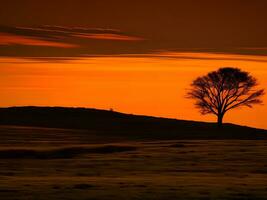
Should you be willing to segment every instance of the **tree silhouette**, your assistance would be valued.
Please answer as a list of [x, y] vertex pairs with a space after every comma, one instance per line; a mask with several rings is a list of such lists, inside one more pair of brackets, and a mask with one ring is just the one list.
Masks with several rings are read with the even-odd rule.
[[257, 84], [257, 80], [253, 77], [247, 72], [242, 71], [238, 68], [224, 67], [226, 68], [221, 68], [216, 71], [211, 72], [204, 76], [200, 77], [193, 81], [190, 92], [187, 93], [188, 97], [196, 100], [195, 106], [200, 109], [201, 114], [213, 114], [217, 116], [217, 122], [219, 127], [221, 127], [223, 122], [223, 118], [226, 112], [232, 109], [237, 108], [243, 106], [251, 107], [255, 104], [259, 104], [262, 103], [260, 97], [264, 95], [264, 89], [258, 90], [254, 89]]

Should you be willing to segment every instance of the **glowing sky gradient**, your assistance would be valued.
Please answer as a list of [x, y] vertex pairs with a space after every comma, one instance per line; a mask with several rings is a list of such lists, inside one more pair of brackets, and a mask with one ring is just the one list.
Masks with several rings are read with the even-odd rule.
[[[0, 107], [13, 106], [38, 105], [43, 106], [69, 106], [111, 109], [122, 112], [203, 121], [217, 121], [213, 115], [201, 116], [194, 107], [193, 101], [185, 98], [187, 90], [194, 79], [220, 67], [237, 67], [249, 72], [259, 80], [259, 88], [267, 88], [267, 26], [265, 26], [267, 17], [267, 2], [260, 0], [251, 1], [237, 0], [205, 0], [201, 1], [189, 0], [167, 0], [163, 1], [141, 0], [130, 1], [120, 0], [67, 0], [47, 1], [25, 0], [2, 0], [0, 8]], [[267, 105], [259, 105], [252, 109], [244, 108], [234, 110], [226, 114], [224, 121], [267, 129], [266, 117], [267, 111]], [[266, 95], [263, 102], [267, 102]]]
[[[257, 56], [239, 56], [229, 55], [223, 55], [199, 53], [167, 53], [159, 55], [140, 57], [111, 57], [83, 58], [75, 60], [54, 63], [54, 62], [4, 58], [1, 59], [0, 82], [1, 100], [1, 106], [35, 105], [46, 106], [63, 106], [90, 107], [108, 109], [129, 113], [142, 114], [184, 119], [214, 121], [215, 117], [211, 115], [201, 116], [194, 107], [192, 101], [185, 98], [186, 92], [192, 80], [198, 76], [202, 75], [212, 70], [216, 70], [220, 66], [238, 66], [244, 70], [251, 71], [254, 76], [258, 78], [261, 87], [267, 86], [267, 72], [266, 67], [267, 57]], [[257, 106], [253, 109], [245, 108], [233, 110], [225, 116], [225, 121], [235, 123], [257, 127], [267, 128], [265, 117], [267, 110], [267, 105], [262, 106]], [[267, 99], [264, 97], [265, 103]]]

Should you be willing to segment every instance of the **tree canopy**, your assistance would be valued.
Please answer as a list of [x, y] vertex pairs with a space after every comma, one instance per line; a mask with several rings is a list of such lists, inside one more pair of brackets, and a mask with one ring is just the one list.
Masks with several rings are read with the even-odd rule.
[[202, 114], [213, 114], [217, 116], [219, 126], [223, 125], [222, 124], [223, 118], [226, 112], [232, 109], [244, 106], [251, 107], [256, 104], [261, 104], [262, 100], [259, 98], [264, 95], [264, 90], [262, 89], [257, 90], [255, 89], [258, 84], [256, 79], [247, 72], [241, 70], [241, 69], [229, 67], [225, 67], [209, 73], [205, 76], [199, 77], [192, 82], [190, 91], [187, 93], [188, 97], [196, 100], [195, 104]]

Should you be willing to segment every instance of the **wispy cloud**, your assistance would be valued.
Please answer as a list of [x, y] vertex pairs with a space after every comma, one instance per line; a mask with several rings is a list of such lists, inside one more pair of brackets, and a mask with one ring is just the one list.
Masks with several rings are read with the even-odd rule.
[[47, 40], [56, 39], [60, 40], [69, 39], [81, 38], [90, 39], [95, 39], [100, 40], [98, 39], [109, 40], [115, 40], [132, 41], [136, 41], [143, 40], [143, 38], [124, 33], [118, 30], [114, 29], [89, 28], [79, 27], [74, 27], [52, 26], [47, 26], [25, 27], [14, 27], [0, 26], [0, 32], [8, 34], [14, 34], [27, 37], [37, 37], [42, 38]]
[[25, 36], [18, 35], [5, 33], [0, 33], [0, 45], [16, 45], [35, 46], [43, 46], [50, 47], [67, 48], [71, 48], [78, 47], [78, 45], [65, 43], [62, 42], [50, 41], [35, 37]]
[[103, 34], [76, 34], [72, 36], [83, 38], [93, 39], [102, 40], [110, 40], [127, 41], [140, 41], [144, 40], [143, 38], [131, 36], [117, 34], [111, 33], [107, 33]]
[[[159, 38], [153, 36], [149, 37], [127, 33], [117, 29], [101, 28], [75, 27], [55, 26], [46, 25], [42, 26], [32, 26], [22, 27], [0, 26], [0, 57], [19, 57], [59, 61], [78, 58], [80, 57], [123, 56], [144, 56], [168, 58], [203, 59], [214, 59], [201, 56], [196, 54], [192, 55], [188, 55], [191, 53], [209, 53], [219, 55], [225, 54], [242, 55], [249, 55], [262, 56], [267, 55], [267, 47], [263, 44], [259, 47], [255, 46], [239, 47], [226, 47], [192, 44], [182, 40], [179, 36], [168, 36], [167, 40], [161, 37]], [[223, 59], [220, 55], [216, 59]], [[186, 55], [182, 53], [190, 53]]]
[[214, 53], [204, 52], [171, 52], [165, 51], [167, 52], [160, 52], [153, 54], [149, 54], [145, 56], [155, 57], [159, 57], [173, 59], [186, 59], [190, 60], [194, 59], [199, 60], [231, 60], [238, 61], [236, 60], [242, 61], [267, 62], [267, 56], [251, 55], [232, 54], [219, 52]]
[[[0, 26], [0, 43], [1, 47], [0, 52], [0, 57], [29, 57], [40, 58], [45, 57], [58, 58], [77, 57], [87, 55], [117, 54], [124, 53], [135, 53], [141, 50], [138, 46], [144, 40], [143, 38], [114, 29], [93, 28], [79, 27], [48, 26], [20, 27]], [[56, 48], [61, 48], [60, 51], [54, 49]]]

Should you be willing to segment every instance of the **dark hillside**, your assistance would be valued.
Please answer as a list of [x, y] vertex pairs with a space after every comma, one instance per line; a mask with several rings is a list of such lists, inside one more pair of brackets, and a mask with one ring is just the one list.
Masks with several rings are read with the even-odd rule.
[[93, 109], [79, 108], [49, 107], [11, 107], [9, 108], [0, 108], [0, 125], [34, 126], [35, 127], [63, 128], [68, 129], [83, 129], [97, 132], [99, 134], [130, 137], [137, 138], [166, 139], [263, 139], [267, 139], [267, 131], [265, 130], [250, 128], [226, 123], [223, 129], [218, 129], [214, 123], [198, 122], [154, 117], [126, 114], [110, 111]]

